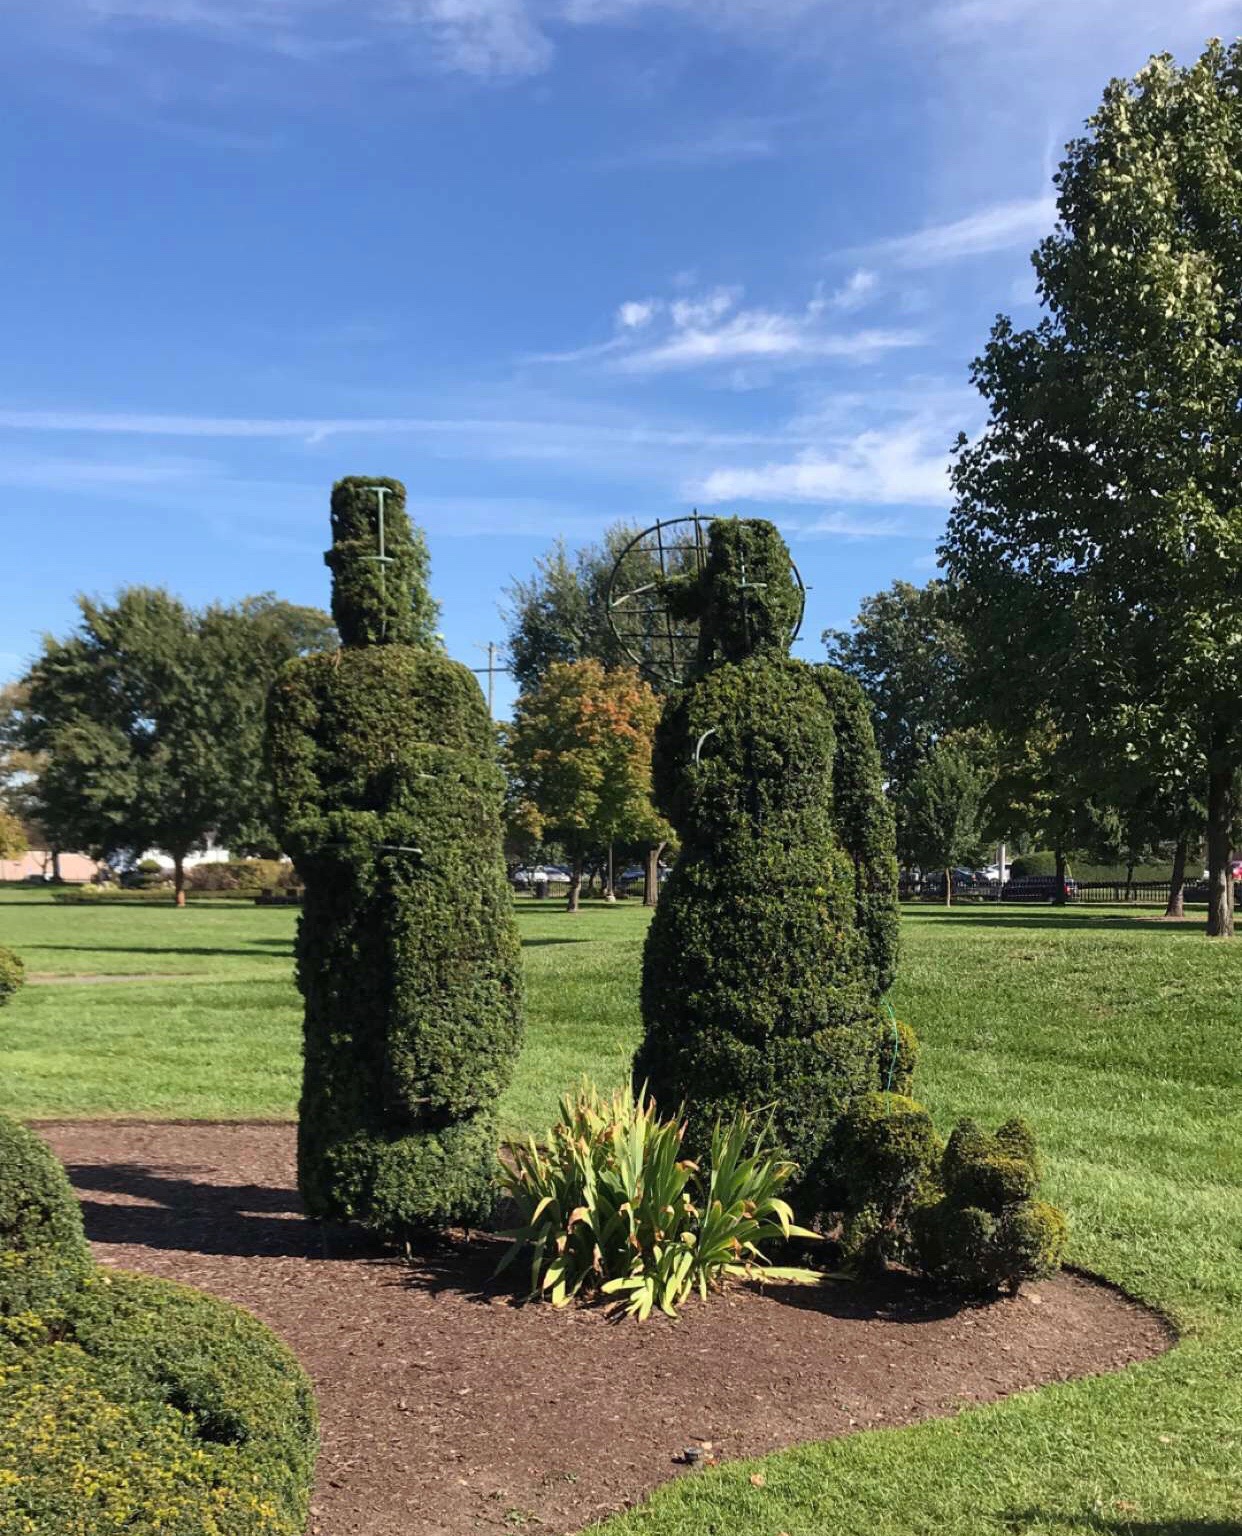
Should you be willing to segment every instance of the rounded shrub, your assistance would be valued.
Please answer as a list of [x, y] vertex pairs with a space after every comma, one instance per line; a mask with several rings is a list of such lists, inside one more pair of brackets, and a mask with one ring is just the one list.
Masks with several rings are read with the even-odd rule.
[[922, 1268], [944, 1283], [969, 1294], [984, 1294], [1004, 1289], [1015, 1292], [1024, 1281], [1044, 1277], [1058, 1269], [1068, 1233], [1064, 1216], [1057, 1208], [1035, 1197], [1042, 1174], [1033, 1132], [1026, 1121], [1014, 1118], [989, 1135], [970, 1119], [960, 1122], [949, 1138], [940, 1166], [941, 1198], [914, 1212], [914, 1230]]
[[300, 1536], [305, 1529], [317, 1439], [315, 1411], [309, 1383], [293, 1355], [256, 1319], [237, 1308], [178, 1285], [98, 1270], [84, 1279], [50, 1325], [31, 1312], [0, 1323], [0, 1530], [88, 1536], [111, 1529], [149, 1536]]
[[10, 949], [0, 946], [0, 1007], [5, 1006], [25, 982], [25, 968], [20, 956]]
[[35, 1133], [8, 1117], [0, 1114], [0, 1317], [49, 1309], [59, 1304], [89, 1270], [92, 1262], [84, 1234], [81, 1212], [62, 1166]]
[[840, 1189], [843, 1214], [841, 1246], [844, 1261], [862, 1269], [910, 1257], [910, 1213], [936, 1196], [935, 1177], [941, 1146], [927, 1108], [901, 1093], [871, 1092], [854, 1099], [840, 1121], [834, 1140], [833, 1176]]
[[179, 1285], [102, 1270], [90, 1261], [79, 1210], [62, 1167], [32, 1132], [0, 1115], [0, 1531], [41, 1536], [90, 1536], [109, 1529], [145, 1536], [299, 1536], [305, 1528], [317, 1441], [315, 1410], [309, 1382], [292, 1354], [262, 1323], [240, 1309]]
[[[479, 1221], [490, 1209], [496, 1144], [495, 1105], [511, 1076], [520, 1041], [520, 951], [502, 851], [502, 782], [493, 727], [477, 680], [466, 667], [447, 658], [432, 638], [435, 607], [424, 588], [425, 548], [410, 526], [398, 482], [357, 479], [338, 482], [332, 497], [333, 610], [344, 642], [340, 651], [292, 661], [273, 687], [269, 711], [268, 752], [282, 841], [305, 889], [297, 943], [297, 975], [305, 1003], [303, 1088], [299, 1116], [299, 1183], [311, 1214], [354, 1218], [397, 1240], [419, 1227]], [[385, 565], [379, 559], [376, 483], [388, 489], [384, 514]]]
[[786, 547], [770, 522], [730, 519], [711, 523], [705, 568], [693, 580], [670, 580], [664, 589], [675, 611], [699, 619], [701, 640], [696, 673], [666, 703], [653, 750], [655, 803], [676, 829], [682, 851], [655, 910], [644, 953], [641, 996], [644, 1036], [632, 1067], [635, 1086], [646, 1082], [666, 1113], [685, 1102], [691, 1153], [705, 1152], [713, 1123], [743, 1110], [772, 1111], [775, 1149], [800, 1167], [795, 1200], [801, 1210], [817, 1179], [835, 1123], [852, 1097], [875, 1086], [880, 1038], [878, 999], [892, 979], [896, 946], [896, 874], [892, 827], [866, 702], [855, 684], [837, 671], [791, 659], [787, 651], [799, 601]]

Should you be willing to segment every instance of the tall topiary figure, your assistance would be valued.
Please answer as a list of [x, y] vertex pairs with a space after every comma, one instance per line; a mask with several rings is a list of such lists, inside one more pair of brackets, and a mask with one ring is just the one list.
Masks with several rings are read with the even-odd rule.
[[839, 671], [794, 660], [787, 653], [801, 602], [785, 544], [768, 521], [731, 519], [712, 522], [704, 567], [693, 579], [667, 581], [664, 594], [675, 613], [700, 621], [700, 653], [692, 679], [669, 698], [657, 731], [653, 767], [654, 798], [679, 835], [683, 850], [654, 915], [643, 958], [642, 1003], [645, 1035], [634, 1062], [635, 1083], [646, 1081], [663, 1109], [686, 1103], [691, 1148], [704, 1149], [716, 1116], [772, 1106], [778, 1147], [802, 1168], [802, 1192], [822, 1188], [829, 1135], [851, 1097], [877, 1087], [885, 1033], [876, 1004], [893, 977], [897, 923], [894, 835], [867, 707], [860, 689]]
[[399, 1238], [416, 1228], [476, 1220], [489, 1206], [496, 1146], [493, 1109], [511, 1074], [520, 1041], [519, 947], [502, 856], [502, 777], [496, 761], [495, 734], [478, 683], [467, 668], [444, 655], [432, 632], [436, 609], [426, 590], [426, 547], [406, 516], [404, 488], [397, 481], [350, 478], [336, 483], [331, 500], [333, 597], [342, 650], [290, 662], [272, 690], [268, 745], [283, 843], [306, 886], [297, 944], [299, 985], [305, 1000], [304, 1073], [299, 1119], [299, 1183], [311, 1214], [357, 1218], [388, 1237]]

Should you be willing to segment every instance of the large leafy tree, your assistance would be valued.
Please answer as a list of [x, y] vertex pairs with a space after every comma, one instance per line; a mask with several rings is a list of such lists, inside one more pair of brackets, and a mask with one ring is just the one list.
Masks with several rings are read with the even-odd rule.
[[1038, 706], [1086, 753], [1097, 735], [1171, 794], [1205, 782], [1210, 875], [1209, 934], [1233, 935], [1233, 887], [1229, 867], [1242, 739], [1238, 680], [1242, 666], [1242, 436], [1242, 46], [1213, 43], [1189, 69], [1157, 56], [1132, 80], [1111, 83], [1085, 137], [1071, 143], [1057, 177], [1059, 224], [1033, 257], [1046, 316], [1027, 331], [1000, 317], [973, 376], [990, 409], [987, 427], [974, 443], [960, 442], [954, 474], [957, 501], [941, 552], [949, 575], [961, 587], [961, 614], [999, 705], [1031, 715]]
[[26, 678], [16, 716], [18, 738], [37, 763], [33, 807], [55, 848], [81, 847], [101, 858], [159, 847], [173, 857], [175, 900], [184, 903], [184, 860], [212, 834], [266, 848], [275, 844], [269, 827], [270, 794], [262, 774], [263, 719], [267, 691], [277, 671], [292, 656], [327, 645], [333, 633], [327, 615], [264, 598], [248, 599], [236, 608], [213, 606], [198, 614], [162, 589], [129, 588], [109, 604], [82, 597], [78, 630], [61, 641], [50, 637]]
[[857, 680], [871, 705], [877, 745], [890, 792], [899, 795], [941, 737], [962, 723], [965, 640], [951, 613], [945, 582], [935, 579], [920, 587], [898, 579], [888, 589], [864, 599], [849, 631], [826, 629], [822, 635], [830, 663]]
[[[510, 669], [521, 690], [527, 691], [543, 677], [551, 663], [595, 659], [607, 668], [629, 668], [656, 652], [665, 660], [670, 643], [683, 665], [690, 661], [698, 644], [693, 637], [668, 642], [666, 626], [654, 622], [650, 642], [642, 637], [641, 601], [626, 611], [622, 628], [628, 631], [628, 648], [618, 638], [609, 619], [609, 595], [615, 584], [613, 595], [655, 587], [664, 573], [649, 541], [633, 545], [638, 528], [622, 521], [609, 527], [599, 544], [584, 546], [571, 555], [562, 540], [546, 555], [537, 559], [531, 577], [517, 580], [506, 590]], [[688, 566], [692, 556], [685, 549], [665, 556], [669, 571]], [[668, 684], [666, 669], [649, 669], [648, 679], [658, 692]]]
[[822, 636], [830, 663], [857, 680], [869, 702], [887, 790], [896, 812], [898, 857], [905, 866], [920, 863], [907, 832], [908, 792], [914, 777], [941, 739], [967, 720], [966, 640], [954, 619], [945, 582], [936, 579], [921, 587], [898, 580], [889, 588], [865, 599], [849, 630], [825, 630]]
[[953, 866], [977, 863], [981, 857], [987, 840], [988, 798], [995, 777], [985, 757], [967, 740], [947, 736], [939, 739], [908, 779], [900, 805], [906, 839], [915, 861], [923, 872], [938, 869], [944, 872], [946, 906], [952, 902]]
[[511, 819], [535, 839], [554, 839], [567, 849], [572, 865], [568, 910], [578, 910], [583, 864], [590, 851], [616, 843], [661, 844], [671, 833], [651, 804], [652, 741], [661, 706], [652, 689], [631, 669], [606, 669], [598, 660], [550, 663], [540, 683], [520, 697], [506, 739], [506, 758], [511, 781]]

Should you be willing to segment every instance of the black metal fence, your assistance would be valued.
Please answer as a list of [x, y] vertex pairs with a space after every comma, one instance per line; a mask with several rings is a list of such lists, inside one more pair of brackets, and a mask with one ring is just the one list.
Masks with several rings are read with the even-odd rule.
[[[1170, 881], [1073, 881], [1068, 902], [1108, 903], [1167, 906], [1172, 888]], [[1051, 902], [1051, 893], [1012, 890], [1005, 894], [998, 881], [954, 884], [953, 903], [995, 902], [1006, 900], [1030, 903]], [[901, 880], [898, 894], [902, 900], [943, 903], [944, 897], [944, 881], [921, 882]], [[1206, 905], [1208, 896], [1206, 883], [1200, 880], [1185, 883], [1182, 900], [1186, 906]], [[1242, 911], [1242, 882], [1235, 882], [1235, 903]]]

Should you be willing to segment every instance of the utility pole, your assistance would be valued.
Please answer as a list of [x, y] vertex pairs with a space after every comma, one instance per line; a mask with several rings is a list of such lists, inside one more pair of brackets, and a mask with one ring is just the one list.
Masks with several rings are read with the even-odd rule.
[[494, 718], [494, 682], [496, 673], [507, 673], [511, 670], [508, 666], [499, 664], [499, 647], [490, 640], [484, 648], [483, 643], [476, 643], [476, 649], [486, 649], [487, 659], [487, 666], [470, 669], [477, 674], [487, 673], [487, 701], [489, 716]]

